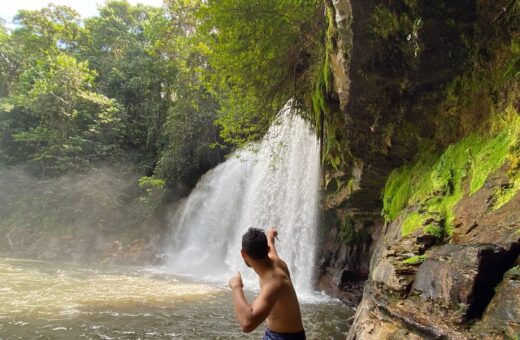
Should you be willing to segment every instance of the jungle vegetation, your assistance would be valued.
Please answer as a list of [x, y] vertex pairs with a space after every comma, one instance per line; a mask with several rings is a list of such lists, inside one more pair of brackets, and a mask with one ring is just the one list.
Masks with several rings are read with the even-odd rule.
[[296, 95], [296, 82], [302, 80], [314, 44], [319, 44], [318, 31], [321, 1], [290, 0], [254, 2], [243, 0], [209, 1], [167, 0], [162, 8], [130, 4], [126, 1], [112, 0], [106, 2], [95, 17], [83, 18], [72, 8], [50, 4], [40, 10], [20, 10], [13, 20], [14, 25], [0, 24], [0, 165], [4, 167], [21, 165], [35, 177], [47, 178], [89, 170], [103, 164], [126, 164], [130, 161], [146, 178], [141, 183], [193, 186], [200, 175], [220, 162], [232, 148], [262, 136], [284, 101]]

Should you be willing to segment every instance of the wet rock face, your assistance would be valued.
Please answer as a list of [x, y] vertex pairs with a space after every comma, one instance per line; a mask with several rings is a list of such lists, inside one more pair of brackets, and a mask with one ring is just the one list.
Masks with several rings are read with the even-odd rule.
[[497, 287], [497, 291], [487, 309], [481, 325], [482, 329], [496, 329], [503, 334], [508, 334], [511, 338], [520, 337], [520, 266], [516, 266], [505, 274], [501, 284]]
[[504, 245], [510, 244], [519, 240], [520, 236], [518, 232], [520, 229], [520, 195], [517, 195], [504, 206], [499, 209], [493, 209], [494, 199], [494, 193], [497, 188], [508, 185], [509, 180], [507, 174], [509, 163], [507, 162], [500, 170], [490, 176], [485, 186], [474, 194], [463, 198], [457, 205], [455, 209], [456, 218], [454, 223], [455, 229], [453, 236], [454, 242], [459, 243], [479, 242], [480, 243], [494, 243]]
[[378, 215], [367, 214], [349, 215], [349, 220], [353, 223], [347, 226], [341, 224], [341, 220], [344, 216], [337, 217], [338, 212], [341, 216], [344, 211], [340, 208], [330, 206], [327, 212], [334, 216], [327, 219], [327, 225], [328, 231], [323, 238], [321, 252], [317, 270], [318, 276], [316, 284], [318, 288], [325, 291], [329, 294], [339, 298], [349, 305], [357, 305], [361, 300], [363, 285], [369, 274], [370, 259], [374, 249], [375, 241], [379, 236], [381, 230], [382, 220]]
[[421, 264], [413, 265], [408, 278], [412, 284], [405, 289], [406, 284], [402, 282], [395, 283], [395, 270], [379, 281], [373, 274], [382, 264], [392, 263], [386, 258], [380, 257], [384, 252], [374, 252], [374, 265], [370, 279], [366, 282], [362, 301], [357, 311], [348, 339], [392, 339], [397, 331], [409, 332], [410, 336], [427, 339], [432, 338], [461, 339], [489, 337], [499, 339], [508, 334], [516, 334], [520, 309], [518, 290], [520, 286], [518, 267], [511, 269], [520, 254], [520, 244], [516, 243], [506, 249], [492, 244], [470, 244], [462, 245], [448, 244], [432, 248], [424, 254], [426, 259]]
[[[322, 252], [320, 258], [318, 287], [351, 301], [357, 301], [359, 294], [351, 294], [365, 279], [364, 294], [349, 335], [349, 339], [431, 339], [505, 338], [518, 334], [518, 299], [507, 299], [506, 294], [517, 294], [518, 284], [517, 275], [509, 274], [517, 256], [520, 239], [520, 193], [499, 209], [493, 207], [493, 193], [507, 182], [506, 166], [490, 176], [482, 189], [471, 195], [466, 193], [453, 212], [455, 229], [451, 237], [431, 235], [422, 228], [402, 237], [403, 215], [388, 223], [381, 220], [381, 192], [392, 170], [413, 160], [422, 139], [433, 139], [437, 122], [434, 118], [445, 95], [443, 88], [464, 72], [468, 62], [467, 45], [476, 32], [485, 32], [489, 25], [496, 25], [495, 14], [489, 15], [490, 2], [467, 0], [448, 2], [420, 1], [330, 0], [334, 10], [337, 34], [333, 37], [334, 49], [330, 59], [335, 95], [331, 96], [343, 117], [349, 166], [330, 177], [350, 182], [348, 186], [325, 191]], [[420, 18], [422, 26], [417, 36], [420, 53], [414, 53], [412, 28], [405, 26]], [[381, 13], [383, 30], [395, 24], [394, 31], [376, 32], [374, 28]], [[443, 230], [445, 221], [440, 220], [431, 222]], [[407, 206], [405, 212], [416, 211], [421, 207]], [[402, 37], [404, 30], [411, 38]]]
[[[417, 137], [430, 136], [432, 132], [431, 108], [436, 106], [441, 98], [434, 92], [463, 72], [464, 55], [462, 35], [471, 33], [475, 8], [474, 1], [467, 0], [447, 3], [406, 1], [402, 2], [366, 0], [328, 0], [327, 4], [333, 9], [334, 33], [331, 38], [332, 51], [329, 55], [333, 89], [330, 95], [331, 107], [337, 108], [344, 126], [339, 127], [344, 133], [347, 163], [339, 176], [342, 181], [352, 180], [352, 188], [338, 188], [338, 192], [326, 192], [324, 200], [325, 216], [330, 210], [342, 221], [345, 215], [351, 215], [359, 223], [369, 220], [379, 231], [368, 228], [368, 237], [356, 243], [345, 239], [343, 223], [329, 222], [325, 217], [318, 286], [327, 288], [329, 292], [340, 293], [349, 284], [367, 279], [369, 270], [369, 261], [375, 248], [375, 241], [383, 225], [380, 215], [381, 209], [381, 191], [391, 170], [413, 158], [417, 148]], [[400, 13], [407, 7], [408, 21], [423, 18], [425, 35], [421, 35], [421, 53], [415, 57], [413, 50], [413, 42], [407, 40], [408, 28], [402, 28], [401, 36], [383, 37], [374, 33], [373, 26], [377, 23], [373, 12], [380, 6], [386, 6]], [[413, 268], [399, 263], [418, 251], [403, 249], [392, 255], [389, 251], [386, 263], [381, 263], [376, 273], [377, 279], [388, 283], [392, 280], [395, 289], [406, 291], [411, 283], [408, 277], [413, 277]], [[413, 126], [412, 137], [400, 135], [403, 121]], [[424, 243], [435, 243], [427, 235], [423, 235]], [[459, 23], [455, 26], [446, 24], [450, 20]]]
[[492, 244], [479, 244], [461, 245], [447, 244], [427, 253], [428, 258], [421, 264], [416, 273], [412, 289], [414, 293], [418, 293], [422, 299], [439, 301], [440, 305], [444, 304], [451, 309], [464, 308], [465, 312], [462, 316], [467, 319], [480, 317], [494, 294], [494, 288], [500, 282], [503, 274], [512, 264], [517, 252], [516, 248], [508, 250]]
[[399, 319], [392, 319], [381, 309], [377, 303], [377, 297], [369, 294], [375, 290], [367, 287], [362, 301], [357, 308], [356, 319], [349, 332], [348, 339], [353, 340], [378, 339], [407, 339], [414, 340], [427, 338], [420, 331], [407, 329]]
[[[345, 123], [346, 141], [348, 145], [350, 166], [362, 164], [362, 172], [359, 184], [361, 189], [353, 193], [349, 201], [351, 208], [380, 210], [380, 193], [391, 170], [414, 157], [417, 147], [417, 138], [399, 135], [405, 121], [409, 123], [413, 134], [417, 137], [431, 136], [433, 123], [431, 109], [440, 103], [441, 98], [436, 91], [462, 73], [466, 56], [465, 50], [464, 35], [471, 36], [476, 10], [476, 1], [468, 0], [443, 3], [428, 1], [415, 1], [331, 0], [334, 10], [335, 32], [332, 43], [334, 49], [330, 57], [334, 94]], [[398, 14], [390, 19], [395, 27], [377, 15], [379, 8], [386, 8]], [[418, 37], [417, 46], [412, 38], [413, 28], [410, 23], [421, 18], [421, 33]], [[381, 26], [382, 30], [395, 29], [391, 32], [381, 32], [374, 26]], [[352, 173], [354, 169], [345, 169], [345, 173]]]
[[352, 47], [352, 42], [353, 36], [351, 28], [352, 20], [352, 9], [349, 1], [341, 0], [331, 0], [335, 10], [335, 19], [338, 35], [335, 53], [332, 53], [330, 61], [332, 72], [334, 75], [334, 91], [337, 95], [339, 100], [341, 110], [346, 110], [349, 98], [350, 84], [349, 72], [350, 68], [351, 56], [350, 52]]

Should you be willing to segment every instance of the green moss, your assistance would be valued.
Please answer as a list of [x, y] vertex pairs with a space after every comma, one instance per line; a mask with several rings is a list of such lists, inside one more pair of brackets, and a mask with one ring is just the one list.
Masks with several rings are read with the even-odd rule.
[[[458, 143], [450, 146], [439, 157], [427, 152], [423, 154], [421, 159], [413, 166], [408, 165], [393, 171], [386, 184], [383, 199], [384, 208], [383, 212], [387, 220], [392, 220], [408, 205], [422, 206], [429, 214], [439, 215], [441, 220], [446, 221], [445, 225], [450, 229], [453, 218], [453, 208], [463, 195], [462, 183], [467, 173], [467, 149], [475, 142], [474, 137], [470, 137]], [[415, 212], [406, 218], [403, 227], [403, 236], [415, 230], [413, 226], [419, 219]]]
[[331, 6], [327, 6], [326, 11], [328, 26], [326, 33], [325, 48], [325, 58], [322, 69], [323, 77], [325, 88], [325, 92], [328, 93], [331, 91], [332, 78], [332, 74], [330, 64], [330, 55], [333, 51], [333, 44], [332, 42], [336, 34], [336, 29], [334, 23], [335, 22], [334, 15], [334, 10]]
[[425, 233], [436, 237], [436, 238], [441, 239], [443, 236], [443, 230], [441, 226], [431, 224], [433, 225], [428, 225], [423, 228], [425, 229], [423, 229]]
[[334, 41], [337, 33], [334, 18], [334, 9], [331, 4], [327, 4], [326, 10], [327, 28], [324, 32], [322, 53], [320, 65], [316, 65], [314, 80], [311, 97], [313, 110], [314, 124], [317, 133], [321, 141], [322, 149], [322, 163], [336, 170], [342, 169], [345, 165], [346, 145], [342, 138], [344, 127], [343, 114], [329, 105], [333, 101], [330, 101], [329, 95], [332, 91], [332, 72], [330, 62], [330, 57], [334, 50]]
[[390, 9], [383, 5], [378, 5], [374, 10], [372, 14], [370, 28], [372, 32], [384, 39], [388, 39], [388, 38], [393, 36], [397, 36], [401, 30], [401, 26], [399, 18], [396, 14], [389, 10]]
[[312, 100], [314, 116], [314, 125], [317, 131], [321, 131], [323, 127], [322, 126], [323, 115], [327, 112], [327, 109], [325, 97], [323, 89], [324, 87], [324, 81], [322, 77], [320, 77], [316, 82], [314, 90], [312, 94]]
[[418, 229], [423, 226], [427, 218], [426, 216], [417, 212], [412, 212], [414, 213], [409, 214], [403, 222], [402, 227], [402, 236], [406, 236], [412, 233]]
[[403, 166], [403, 167], [393, 171], [390, 175], [385, 185], [383, 199], [383, 212], [388, 220], [394, 220], [402, 209], [406, 207], [412, 192], [412, 183], [409, 178], [412, 170], [412, 166]]
[[514, 155], [510, 156], [511, 167], [508, 173], [509, 183], [500, 187], [493, 195], [493, 200], [494, 202], [492, 208], [494, 210], [499, 209], [507, 203], [517, 194], [520, 189], [520, 164], [516, 162], [520, 161], [520, 157], [519, 153]]
[[323, 138], [323, 127], [324, 115], [328, 113], [329, 111], [326, 98], [330, 90], [330, 86], [332, 77], [332, 73], [330, 69], [330, 59], [329, 55], [332, 49], [332, 38], [335, 31], [333, 13], [334, 9], [329, 6], [326, 7], [327, 19], [327, 29], [325, 32], [324, 43], [321, 52], [321, 65], [315, 74], [313, 88], [311, 96], [314, 116], [314, 125], [318, 133], [320, 138]]
[[348, 192], [353, 192], [354, 188], [354, 179], [352, 178], [350, 178], [347, 184], [347, 188]]
[[502, 186], [495, 192], [493, 199], [494, 200], [493, 209], [498, 209], [510, 201], [520, 190], [520, 118], [516, 110], [510, 106], [508, 108], [509, 112], [514, 118], [512, 123], [510, 123], [511, 128], [509, 132], [510, 136], [511, 144], [507, 158], [510, 164], [508, 172], [509, 181], [508, 185]]
[[422, 227], [424, 233], [434, 236], [440, 240], [444, 235], [444, 230], [435, 217], [436, 215], [435, 213], [427, 212], [413, 212], [406, 216], [403, 222], [401, 231], [403, 237], [407, 236], [411, 234], [417, 230]]
[[472, 162], [471, 173], [470, 193], [473, 194], [483, 186], [489, 174], [495, 171], [502, 166], [508, 154], [509, 147], [511, 143], [511, 139], [507, 131], [501, 133], [487, 143], [483, 141], [483, 146], [479, 149], [477, 154]]
[[517, 193], [520, 189], [520, 172], [517, 172], [510, 186], [502, 187], [494, 194], [495, 203], [493, 205], [493, 210], [499, 209], [511, 200]]
[[518, 140], [520, 135], [520, 121], [515, 110], [513, 116], [495, 136], [482, 136], [473, 134], [454, 144], [449, 145], [441, 155], [436, 155], [430, 152], [423, 152], [417, 162], [413, 165], [406, 165], [393, 171], [387, 180], [383, 196], [383, 213], [387, 220], [393, 220], [408, 205], [421, 207], [428, 214], [421, 214], [414, 212], [405, 218], [402, 231], [402, 235], [408, 235], [422, 225], [429, 214], [438, 215], [443, 222], [444, 230], [432, 226], [425, 231], [437, 236], [444, 233], [451, 235], [453, 228], [454, 208], [457, 203], [464, 195], [463, 187], [465, 180], [469, 178], [470, 195], [482, 187], [489, 175], [502, 166], [508, 158], [513, 164], [509, 173], [511, 186], [502, 189], [495, 206], [500, 207], [513, 197], [520, 188], [520, 171], [514, 170], [520, 163], [520, 145]]
[[351, 216], [346, 216], [342, 223], [340, 227], [339, 237], [342, 243], [351, 244], [360, 244], [366, 242], [371, 237], [364, 228], [360, 229], [361, 230], [356, 230], [355, 226], [355, 222]]
[[424, 255], [415, 255], [417, 256], [413, 256], [401, 262], [404, 264], [407, 264], [414, 265], [422, 263], [426, 258], [426, 256]]

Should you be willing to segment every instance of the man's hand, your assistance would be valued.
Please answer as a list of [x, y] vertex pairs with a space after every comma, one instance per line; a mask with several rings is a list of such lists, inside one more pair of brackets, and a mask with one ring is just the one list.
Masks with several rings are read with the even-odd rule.
[[229, 287], [233, 290], [236, 288], [243, 288], [243, 284], [240, 272], [237, 272], [237, 274], [230, 278], [229, 283]]
[[274, 239], [277, 238], [278, 233], [276, 229], [274, 227], [270, 227], [267, 232], [267, 238], [270, 242], [274, 243]]

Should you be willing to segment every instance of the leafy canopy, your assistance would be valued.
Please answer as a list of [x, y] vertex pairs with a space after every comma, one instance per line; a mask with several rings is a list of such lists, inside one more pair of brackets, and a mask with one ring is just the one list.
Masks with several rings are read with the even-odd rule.
[[300, 76], [305, 63], [304, 58], [308, 52], [306, 48], [310, 41], [308, 29], [313, 27], [312, 20], [320, 7], [321, 1], [281, 0], [255, 1], [245, 0], [210, 0], [202, 3], [197, 13], [200, 24], [197, 29], [202, 38], [197, 48], [208, 59], [208, 67], [203, 77], [210, 92], [217, 98], [220, 105], [218, 123], [222, 128], [221, 136], [227, 141], [237, 145], [261, 137], [284, 102], [297, 94], [296, 83]]

